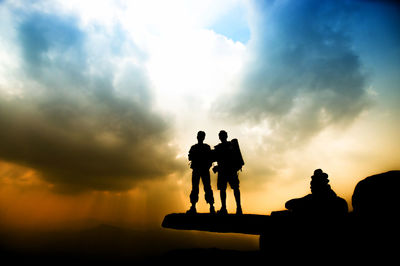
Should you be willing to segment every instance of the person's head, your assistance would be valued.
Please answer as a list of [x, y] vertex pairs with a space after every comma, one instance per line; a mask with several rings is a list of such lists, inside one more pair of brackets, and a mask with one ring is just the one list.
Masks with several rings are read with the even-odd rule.
[[205, 135], [206, 135], [204, 131], [199, 131], [197, 134], [197, 138], [200, 143], [202, 143], [204, 141], [205, 137]]
[[222, 130], [219, 132], [219, 138], [221, 141], [222, 142], [226, 142], [228, 137], [228, 135], [226, 131]]

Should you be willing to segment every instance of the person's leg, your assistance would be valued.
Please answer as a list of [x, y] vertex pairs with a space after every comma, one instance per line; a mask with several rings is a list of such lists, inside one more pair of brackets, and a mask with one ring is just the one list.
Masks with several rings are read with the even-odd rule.
[[208, 204], [210, 204], [210, 213], [215, 213], [214, 205], [214, 201], [213, 192], [211, 187], [210, 174], [209, 170], [208, 169], [203, 171], [201, 177], [203, 184], [205, 195], [205, 199]]
[[225, 214], [227, 213], [226, 204], [226, 195], [227, 183], [226, 176], [220, 171], [218, 174], [218, 181], [217, 186], [220, 191], [221, 207], [220, 211], [217, 212], [221, 214]]
[[237, 209], [237, 214], [242, 214], [241, 202], [240, 195], [240, 191], [238, 187], [234, 189], [234, 196], [236, 201]]
[[226, 205], [226, 189], [222, 190], [221, 188], [220, 192], [221, 204], [221, 208], [220, 212], [222, 213], [227, 212]]
[[230, 176], [229, 183], [230, 185], [233, 190], [237, 208], [237, 214], [242, 214], [241, 201], [240, 191], [239, 186], [239, 181], [237, 172], [232, 172]]
[[192, 175], [192, 190], [190, 194], [190, 201], [192, 205], [191, 208], [186, 212], [191, 213], [196, 213], [196, 208], [195, 206], [198, 201], [199, 188], [200, 176], [199, 172], [197, 170], [193, 170]]

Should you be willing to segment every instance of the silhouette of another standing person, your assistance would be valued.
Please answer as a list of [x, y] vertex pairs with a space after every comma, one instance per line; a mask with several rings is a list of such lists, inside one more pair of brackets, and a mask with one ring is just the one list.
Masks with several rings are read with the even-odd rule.
[[222, 129], [219, 133], [219, 138], [221, 143], [215, 146], [214, 152], [214, 159], [218, 165], [213, 168], [213, 172], [218, 172], [218, 177], [217, 186], [220, 191], [221, 203], [221, 209], [217, 213], [223, 214], [227, 214], [226, 201], [226, 191], [228, 182], [233, 191], [237, 207], [237, 214], [242, 214], [241, 201], [240, 196], [239, 183], [238, 172], [244, 164], [243, 160], [241, 156], [239, 147], [236, 139], [229, 141], [227, 140], [228, 136], [227, 132]]
[[199, 188], [199, 183], [201, 178], [204, 187], [205, 195], [205, 199], [208, 204], [210, 204], [210, 213], [215, 213], [213, 192], [211, 187], [210, 178], [210, 174], [209, 170], [212, 164], [211, 151], [211, 147], [207, 144], [203, 143], [206, 135], [204, 131], [198, 131], [197, 137], [198, 143], [192, 146], [189, 151], [188, 158], [191, 162], [192, 174], [192, 190], [190, 195], [190, 199], [192, 206], [186, 213], [196, 213], [196, 203], [198, 202]]

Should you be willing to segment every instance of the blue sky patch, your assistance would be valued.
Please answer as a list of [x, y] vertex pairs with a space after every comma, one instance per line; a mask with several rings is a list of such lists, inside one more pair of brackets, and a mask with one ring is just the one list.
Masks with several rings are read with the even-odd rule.
[[236, 7], [228, 11], [217, 20], [211, 27], [212, 30], [217, 33], [225, 36], [230, 39], [244, 43], [247, 43], [250, 39], [251, 34], [246, 15], [246, 10], [242, 6], [238, 5]]

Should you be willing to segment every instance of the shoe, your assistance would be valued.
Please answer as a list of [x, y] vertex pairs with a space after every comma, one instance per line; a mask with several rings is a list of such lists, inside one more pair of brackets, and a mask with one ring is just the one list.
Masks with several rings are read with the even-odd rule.
[[236, 215], [242, 215], [243, 214], [242, 209], [241, 207], [238, 207], [236, 213]]
[[215, 214], [215, 209], [213, 205], [211, 205], [210, 208], [210, 214]]
[[196, 214], [197, 212], [195, 206], [191, 206], [191, 208], [185, 213], [188, 214]]
[[221, 208], [217, 213], [220, 215], [224, 215], [228, 214], [227, 209], [225, 208]]

